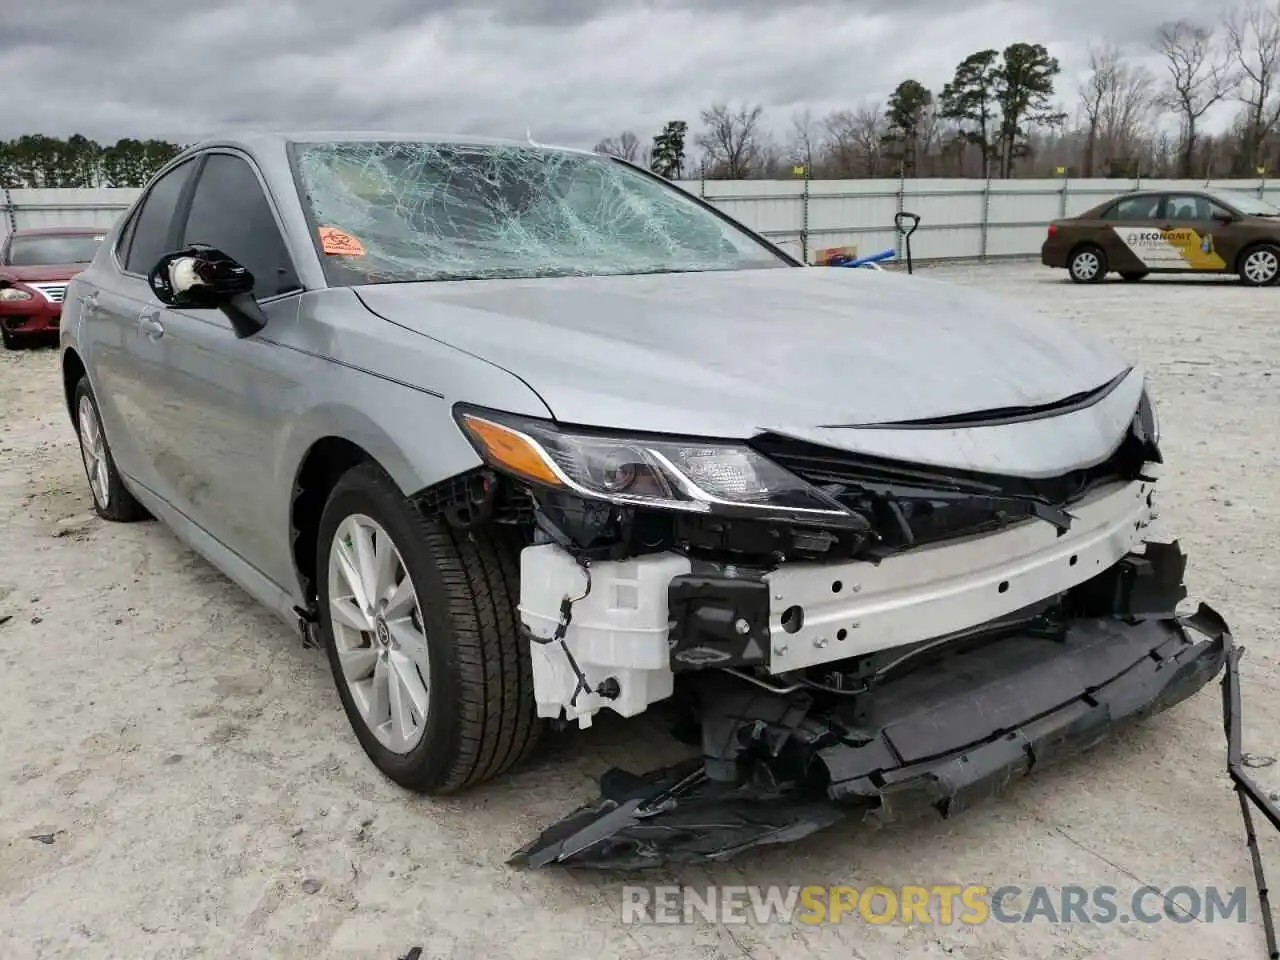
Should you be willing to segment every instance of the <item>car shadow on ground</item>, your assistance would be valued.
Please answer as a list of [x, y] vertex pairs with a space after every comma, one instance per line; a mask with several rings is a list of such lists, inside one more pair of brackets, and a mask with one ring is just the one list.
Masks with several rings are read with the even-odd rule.
[[57, 332], [50, 334], [35, 334], [16, 339], [12, 346], [5, 348], [8, 352], [21, 352], [39, 350], [48, 350], [58, 347], [59, 339]]
[[1039, 283], [1082, 287], [1107, 285], [1141, 287], [1149, 284], [1195, 286], [1211, 284], [1237, 286], [1243, 286], [1236, 275], [1223, 274], [1194, 277], [1187, 277], [1176, 275], [1148, 276], [1139, 281], [1126, 281], [1119, 277], [1109, 277], [1099, 283], [1089, 284], [1077, 284], [1066, 277], [1051, 277], [1037, 278]]

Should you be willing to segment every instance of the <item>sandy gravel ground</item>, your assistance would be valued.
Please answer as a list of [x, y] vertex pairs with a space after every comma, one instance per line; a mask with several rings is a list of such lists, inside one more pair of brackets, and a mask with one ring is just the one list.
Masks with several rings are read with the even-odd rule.
[[[165, 957], [397, 958], [420, 946], [423, 960], [529, 960], [536, 957], [843, 958], [1253, 957], [1264, 954], [1257, 905], [1250, 893], [1248, 922], [871, 926], [851, 919], [838, 926], [621, 925], [621, 878], [519, 871], [503, 865], [508, 852], [593, 792], [593, 779], [611, 764], [643, 770], [661, 758], [646, 725], [604, 724], [559, 744], [534, 767], [463, 798], [435, 802], [407, 795], [379, 777], [350, 734], [324, 661], [158, 525], [108, 526], [87, 515], [87, 488], [59, 392], [54, 350], [0, 353], [0, 662], [0, 957], [142, 958]], [[1039, 266], [943, 268], [933, 273], [1011, 295], [1103, 334], [1152, 371], [1168, 457], [1159, 534], [1180, 536], [1191, 557], [1190, 587], [1220, 608], [1250, 651], [1244, 664], [1249, 751], [1273, 757], [1280, 749], [1277, 644], [1280, 435], [1280, 294], [1211, 281], [1073, 287]], [[1226, 778], [1217, 687], [1064, 768], [1044, 771], [1002, 799], [949, 823], [931, 820], [876, 832], [854, 825], [718, 867], [650, 877], [651, 881], [705, 884], [1110, 884], [1125, 898], [1144, 884], [1237, 887], [1251, 881], [1237, 809]], [[1257, 771], [1280, 790], [1280, 767]]]

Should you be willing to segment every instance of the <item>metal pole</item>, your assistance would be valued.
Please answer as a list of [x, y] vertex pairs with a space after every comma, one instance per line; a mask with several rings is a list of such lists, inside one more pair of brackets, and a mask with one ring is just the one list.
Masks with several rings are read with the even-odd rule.
[[15, 207], [10, 189], [7, 182], [3, 185], [4, 203], [10, 233], [16, 232], [17, 227]]
[[986, 262], [988, 255], [990, 220], [991, 186], [991, 180], [988, 176], [984, 183], [981, 223], [981, 236], [979, 257], [981, 262]]
[[[905, 164], [900, 169], [899, 183], [896, 195], [896, 213], [902, 213], [905, 209], [904, 203], [905, 185]], [[895, 218], [895, 259], [900, 259], [903, 254], [903, 239], [901, 230], [897, 229], [897, 221]]]
[[1060, 212], [1059, 217], [1064, 219], [1067, 215], [1068, 209], [1069, 179], [1069, 175], [1064, 175], [1060, 201]]
[[806, 161], [802, 199], [802, 221], [801, 232], [802, 262], [809, 264], [809, 253], [808, 236], [810, 216], [810, 167]]

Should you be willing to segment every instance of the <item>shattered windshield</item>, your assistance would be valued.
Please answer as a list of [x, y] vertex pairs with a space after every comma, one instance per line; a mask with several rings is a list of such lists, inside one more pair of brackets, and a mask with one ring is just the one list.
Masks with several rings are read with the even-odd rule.
[[608, 158], [536, 147], [386, 141], [297, 143], [293, 148], [301, 195], [312, 216], [329, 281], [335, 284], [711, 271], [790, 266], [779, 255], [670, 185]]

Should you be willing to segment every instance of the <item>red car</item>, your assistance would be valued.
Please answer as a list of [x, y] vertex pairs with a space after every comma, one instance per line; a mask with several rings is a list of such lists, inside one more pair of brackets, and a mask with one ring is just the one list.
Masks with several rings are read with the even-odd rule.
[[54, 334], [58, 331], [63, 299], [69, 281], [91, 262], [106, 232], [104, 228], [76, 227], [55, 227], [39, 229], [19, 229], [10, 234], [0, 246], [0, 340], [7, 349], [16, 347], [19, 340], [33, 336]]

